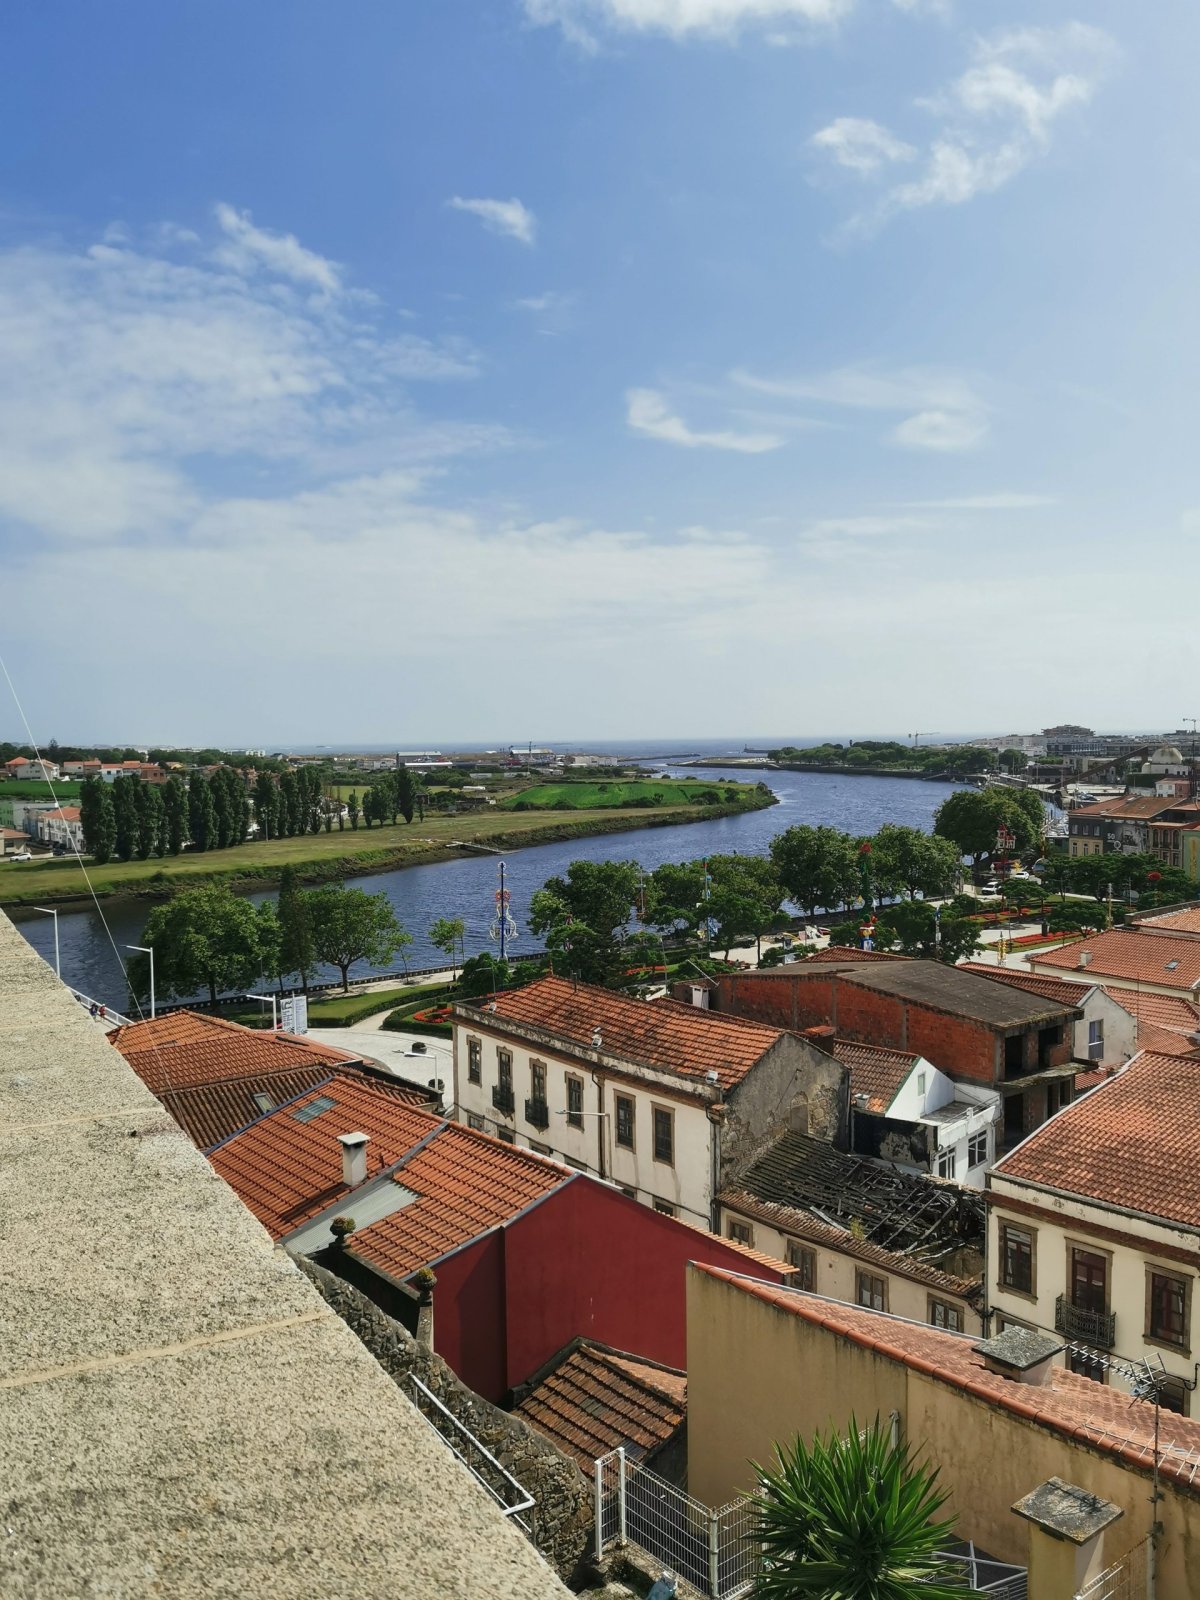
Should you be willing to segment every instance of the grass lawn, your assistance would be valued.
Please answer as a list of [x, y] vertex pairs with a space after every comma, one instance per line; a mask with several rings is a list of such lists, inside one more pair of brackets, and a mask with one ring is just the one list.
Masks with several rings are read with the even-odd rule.
[[610, 781], [549, 783], [536, 785], [500, 802], [500, 808], [507, 810], [529, 806], [545, 809], [557, 809], [563, 804], [576, 811], [627, 805], [631, 802], [650, 799], [664, 806], [699, 805], [696, 796], [705, 790], [715, 792], [723, 801], [727, 790], [736, 790], [738, 800], [748, 798], [754, 793], [753, 785], [708, 782], [704, 780], [663, 779], [659, 780], [616, 780]]
[[[308, 882], [328, 881], [445, 858], [456, 843], [477, 841], [499, 849], [598, 833], [624, 831], [658, 823], [698, 820], [711, 815], [716, 808], [677, 804], [636, 810], [601, 809], [573, 812], [569, 818], [552, 818], [543, 810], [498, 815], [496, 810], [403, 823], [244, 844], [227, 850], [87, 867], [96, 894], [165, 895], [172, 888], [222, 880], [236, 887], [268, 887], [276, 881], [283, 866], [291, 863]], [[76, 862], [65, 858], [46, 861], [0, 863], [0, 905], [29, 905], [86, 897], [87, 890]]]
[[53, 800], [56, 796], [60, 800], [73, 800], [79, 797], [81, 786], [79, 782], [71, 780], [55, 780], [53, 784], [37, 780], [21, 781], [7, 780], [0, 783], [0, 800]]

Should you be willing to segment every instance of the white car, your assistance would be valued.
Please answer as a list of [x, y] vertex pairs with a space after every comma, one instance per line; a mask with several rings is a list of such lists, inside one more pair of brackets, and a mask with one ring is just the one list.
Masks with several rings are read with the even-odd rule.
[[7, 858], [12, 861], [27, 861], [32, 860], [32, 852], [26, 850], [11, 853]]

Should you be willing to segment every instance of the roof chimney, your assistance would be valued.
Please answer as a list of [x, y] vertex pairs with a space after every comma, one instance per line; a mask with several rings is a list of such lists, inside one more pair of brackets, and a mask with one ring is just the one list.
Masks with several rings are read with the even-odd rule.
[[367, 1160], [366, 1149], [369, 1139], [365, 1133], [355, 1132], [337, 1136], [342, 1148], [342, 1160], [343, 1182], [347, 1188], [353, 1188], [363, 1183], [367, 1176]]
[[1088, 950], [1084, 950], [1079, 953], [1077, 965], [1081, 968], [1086, 968], [1092, 962], [1092, 952]]
[[974, 1344], [972, 1350], [983, 1356], [986, 1369], [1007, 1379], [1029, 1386], [1047, 1386], [1055, 1357], [1067, 1348], [1061, 1339], [1025, 1328], [1010, 1327], [997, 1336]]
[[593, 1029], [591, 1042], [592, 1048], [599, 1050], [602, 1044], [602, 1033], [600, 1027], [597, 1026]]
[[868, 1093], [862, 1092], [856, 1092], [853, 1097], [856, 1110], [864, 1112], [868, 1110], [870, 1102], [870, 1097]]

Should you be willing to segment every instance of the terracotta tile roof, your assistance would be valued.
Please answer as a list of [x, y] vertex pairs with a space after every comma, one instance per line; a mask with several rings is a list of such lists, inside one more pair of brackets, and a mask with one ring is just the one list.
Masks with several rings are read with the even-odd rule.
[[1197, 1048], [1197, 1043], [1191, 1036], [1200, 1031], [1200, 1005], [1181, 996], [1155, 994], [1125, 989], [1111, 990], [1111, 998], [1137, 1019], [1137, 1041], [1139, 1048], [1169, 1054], [1192, 1054]]
[[1082, 974], [1080, 982], [1046, 976], [1040, 976], [1023, 969], [1000, 967], [983, 963], [965, 962], [959, 964], [959, 969], [1019, 988], [1061, 1005], [1079, 1007], [1088, 989], [1096, 986]]
[[842, 1254], [961, 1298], [970, 1299], [982, 1296], [982, 1277], [965, 1277], [949, 1273], [905, 1254], [856, 1237], [850, 1230], [834, 1227], [813, 1216], [811, 1212], [782, 1204], [765, 1201], [738, 1189], [723, 1190], [718, 1198], [722, 1205], [759, 1220], [783, 1233]]
[[353, 1235], [350, 1244], [350, 1254], [400, 1280], [451, 1253], [476, 1238], [512, 1220], [526, 1208], [577, 1177], [573, 1171], [531, 1152], [455, 1123], [443, 1123], [433, 1139], [403, 1159], [394, 1180], [417, 1195], [417, 1200]]
[[905, 961], [911, 958], [892, 952], [873, 950], [867, 951], [857, 947], [830, 945], [806, 958], [806, 962], [836, 962], [850, 964], [858, 962], [865, 963], [884, 961]]
[[67, 806], [52, 809], [44, 814], [46, 820], [79, 821], [81, 813], [78, 807]]
[[849, 1068], [850, 1076], [850, 1090], [852, 1094], [867, 1093], [870, 1098], [868, 1110], [884, 1114], [921, 1057], [914, 1053], [847, 1040], [834, 1039], [833, 1056]]
[[[207, 1150], [249, 1125], [271, 1110], [293, 1099], [319, 1084], [330, 1080], [329, 1068], [322, 1064], [305, 1068], [271, 1073], [224, 1083], [200, 1085], [175, 1091], [163, 1090], [157, 1096], [176, 1121], [200, 1149]], [[266, 1097], [262, 1105], [255, 1099], [256, 1095]]]
[[368, 1134], [368, 1174], [376, 1174], [409, 1153], [418, 1142], [443, 1126], [442, 1119], [387, 1093], [380, 1086], [353, 1074], [333, 1076], [297, 1099], [268, 1114], [208, 1152], [210, 1162], [275, 1239], [283, 1237], [349, 1193], [342, 1180], [342, 1150], [337, 1135], [358, 1131]]
[[666, 1369], [585, 1341], [569, 1351], [514, 1410], [521, 1417], [571, 1457], [590, 1478], [595, 1460], [623, 1445], [632, 1459], [640, 1459], [664, 1444], [677, 1432], [686, 1415], [686, 1374]]
[[1063, 1004], [1020, 992], [968, 971], [936, 961], [915, 960], [841, 973], [837, 981], [891, 995], [955, 1016], [969, 1018], [997, 1028], [1022, 1027], [1062, 1018]]
[[997, 1163], [992, 1172], [998, 1177], [1024, 1180], [1082, 1196], [1095, 1203], [1113, 1205], [1200, 1229], [1200, 1170], [1195, 1159], [1195, 1130], [1200, 1117], [1200, 1071], [1194, 1061], [1167, 1054], [1143, 1052], [1116, 1076], [1058, 1114]]
[[236, 1023], [190, 1011], [181, 1011], [151, 1020], [119, 1027], [108, 1035], [110, 1043], [119, 1050], [153, 1094], [161, 1096], [164, 1092], [255, 1077], [312, 1066], [323, 1067], [325, 1077], [330, 1070], [359, 1061], [357, 1056], [298, 1036], [248, 1028]]
[[1159, 913], [1151, 912], [1135, 918], [1138, 927], [1200, 936], [1200, 906], [1191, 906], [1170, 912]]
[[735, 1087], [770, 1048], [786, 1035], [780, 1028], [734, 1018], [667, 999], [650, 1002], [631, 999], [604, 989], [547, 976], [520, 990], [503, 992], [484, 1010], [459, 1008], [458, 1017], [482, 1028], [508, 1021], [535, 1027], [591, 1051], [594, 1030], [600, 1029], [602, 1054], [703, 1082], [708, 1070], [715, 1070], [722, 1088]]
[[[826, 1331], [874, 1352], [1069, 1440], [1117, 1458], [1148, 1473], [1153, 1466], [1156, 1408], [1113, 1387], [1099, 1384], [1056, 1365], [1047, 1383], [1041, 1386], [1021, 1384], [987, 1370], [981, 1356], [973, 1352], [974, 1336], [957, 1334], [737, 1275], [714, 1267], [694, 1263], [693, 1269]], [[1162, 1410], [1159, 1414], [1162, 1473], [1193, 1491], [1200, 1462], [1200, 1422]], [[1110, 1092], [1100, 1089], [1089, 1101]]]
[[[1044, 967], [1086, 973], [1091, 981], [1100, 981], [1105, 977], [1147, 982], [1189, 993], [1200, 981], [1200, 940], [1126, 927], [1090, 935], [1057, 949], [1032, 953], [1029, 958], [1032, 965], [1039, 970]], [[1090, 952], [1091, 960], [1084, 968], [1079, 965], [1080, 954]]]
[[1135, 820], [1149, 820], [1162, 812], [1176, 809], [1178, 804], [1176, 796], [1124, 796], [1110, 799], [1105, 799], [1070, 809], [1069, 818], [1090, 817]]

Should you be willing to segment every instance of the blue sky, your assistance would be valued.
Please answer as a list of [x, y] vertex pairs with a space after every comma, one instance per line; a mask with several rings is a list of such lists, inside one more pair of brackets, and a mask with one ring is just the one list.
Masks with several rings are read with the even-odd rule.
[[1016, 729], [1068, 718], [1102, 726], [1179, 724], [1196, 652], [1186, 610], [1163, 603], [1187, 579], [1200, 520], [1195, 391], [1200, 120], [1192, 79], [1200, 22], [1195, 5], [905, 0], [404, 0], [64, 4], [5, 9], [0, 194], [0, 521], [6, 659], [38, 737], [283, 743], [893, 729]]

